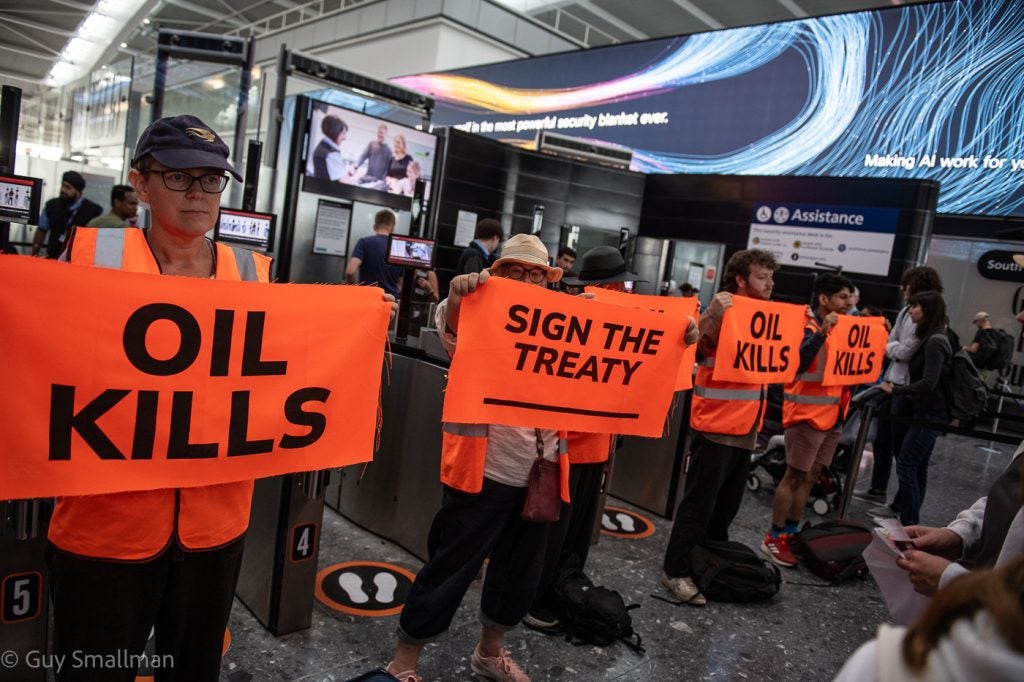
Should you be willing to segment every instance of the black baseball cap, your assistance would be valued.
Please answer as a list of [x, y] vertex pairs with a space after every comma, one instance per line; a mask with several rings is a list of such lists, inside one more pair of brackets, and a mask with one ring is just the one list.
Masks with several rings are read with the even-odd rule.
[[163, 165], [173, 169], [200, 168], [218, 168], [229, 172], [239, 182], [242, 178], [228, 161], [230, 150], [220, 137], [199, 118], [189, 115], [160, 118], [150, 125], [142, 134], [137, 145], [132, 165], [137, 168], [139, 160], [149, 154]]

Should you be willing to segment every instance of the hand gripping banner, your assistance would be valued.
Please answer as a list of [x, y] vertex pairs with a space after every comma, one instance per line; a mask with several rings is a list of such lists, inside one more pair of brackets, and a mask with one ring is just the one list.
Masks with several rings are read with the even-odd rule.
[[712, 375], [714, 380], [756, 384], [787, 383], [794, 379], [799, 366], [799, 350], [807, 317], [807, 306], [766, 301], [733, 295], [732, 306], [725, 311]]
[[[695, 297], [674, 297], [632, 294], [595, 287], [586, 287], [585, 292], [594, 294], [596, 300], [630, 307], [651, 310], [684, 319], [684, 336], [687, 317], [692, 317], [696, 323], [699, 313], [699, 300]], [[693, 385], [693, 374], [696, 358], [697, 344], [690, 344], [684, 348], [674, 386], [675, 391], [690, 390]]]
[[463, 298], [456, 350], [450, 370], [443, 415], [445, 421], [461, 423], [492, 423], [529, 427], [661, 437], [673, 392], [673, 381], [679, 366], [686, 321], [658, 313], [583, 299], [499, 278], [490, 278], [479, 290]]
[[4, 433], [0, 467], [0, 499], [77, 495], [209, 485], [346, 465], [372, 459], [381, 370], [390, 310], [378, 288], [241, 282], [140, 274], [0, 255], [0, 315], [5, 322], [0, 347], [4, 365], [0, 407], [0, 432]]
[[837, 324], [829, 332], [826, 343], [826, 361], [822, 381], [823, 386], [871, 384], [877, 380], [882, 370], [882, 365], [888, 337], [883, 318], [840, 315]]

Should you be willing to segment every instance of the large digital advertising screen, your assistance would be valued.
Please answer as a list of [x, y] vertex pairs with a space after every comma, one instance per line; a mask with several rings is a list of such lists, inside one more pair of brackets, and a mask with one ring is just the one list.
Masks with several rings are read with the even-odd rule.
[[520, 144], [533, 140], [541, 129], [633, 148], [632, 169], [647, 173], [792, 175], [927, 178], [940, 182], [939, 211], [946, 213], [1024, 216], [1024, 0], [978, 0], [922, 4], [711, 32], [393, 79], [395, 83], [433, 96], [437, 102], [432, 121], [435, 126], [450, 126]]
[[408, 210], [411, 206], [417, 180], [426, 182], [425, 196], [429, 196], [429, 185], [432, 179], [436, 155], [437, 137], [429, 133], [316, 100], [312, 104], [304, 169], [303, 190]]

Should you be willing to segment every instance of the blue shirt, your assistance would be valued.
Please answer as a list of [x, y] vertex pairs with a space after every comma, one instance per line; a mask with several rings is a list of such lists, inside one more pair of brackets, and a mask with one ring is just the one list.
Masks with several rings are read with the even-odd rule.
[[402, 267], [388, 265], [386, 260], [387, 254], [388, 234], [375, 234], [359, 239], [351, 256], [360, 260], [359, 275], [360, 284], [378, 285], [397, 298], [399, 294], [398, 282], [402, 273]]
[[476, 243], [483, 252], [486, 258], [490, 257], [491, 253], [486, 247], [483, 241], [478, 239], [472, 240]]

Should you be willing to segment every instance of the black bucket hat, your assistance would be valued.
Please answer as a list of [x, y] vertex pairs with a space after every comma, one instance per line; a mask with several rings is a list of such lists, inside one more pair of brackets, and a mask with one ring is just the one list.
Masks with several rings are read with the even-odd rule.
[[579, 261], [579, 274], [566, 276], [561, 281], [570, 286], [584, 286], [618, 282], [633, 281], [646, 282], [640, 279], [636, 273], [628, 271], [623, 256], [617, 248], [610, 246], [597, 246], [587, 251]]
[[151, 124], [142, 134], [137, 145], [132, 165], [137, 168], [139, 160], [150, 154], [163, 165], [173, 169], [202, 168], [215, 168], [227, 171], [239, 181], [243, 180], [228, 160], [230, 150], [220, 137], [199, 118], [188, 114], [160, 119]]

